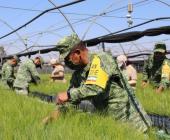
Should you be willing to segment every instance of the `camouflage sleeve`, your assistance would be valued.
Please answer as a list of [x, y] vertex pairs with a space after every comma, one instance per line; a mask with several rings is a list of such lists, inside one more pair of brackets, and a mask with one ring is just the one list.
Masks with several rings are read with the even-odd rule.
[[38, 73], [36, 68], [34, 64], [30, 63], [29, 64], [28, 68], [31, 75], [32, 81], [32, 82], [37, 83], [40, 81], [39, 73]]
[[5, 73], [5, 75], [8, 83], [13, 83], [14, 81], [13, 68], [11, 66], [7, 66], [5, 70], [6, 75]]
[[159, 86], [161, 86], [165, 89], [169, 87], [170, 85], [170, 64], [169, 60], [166, 60], [162, 68], [162, 70], [161, 81]]
[[[100, 94], [103, 94], [105, 90], [106, 89], [102, 87], [94, 84], [85, 84], [85, 83], [81, 85], [77, 88], [70, 88], [69, 92], [70, 96], [70, 100], [74, 102], [87, 98], [93, 97]], [[116, 65], [112, 58], [107, 55], [104, 55], [100, 57], [101, 59], [100, 58], [101, 67], [108, 75], [109, 78], [112, 74], [113, 76], [114, 70], [116, 75]]]
[[147, 81], [149, 77], [148, 76], [148, 71], [149, 73], [148, 67], [149, 59], [144, 62], [143, 75], [143, 79], [142, 80], [147, 82]]
[[163, 77], [162, 76], [161, 81], [159, 86], [161, 86], [165, 89], [167, 89], [169, 87], [170, 83], [169, 79], [165, 77]]
[[89, 98], [97, 95], [103, 92], [104, 89], [103, 89], [100, 87], [96, 85], [84, 85], [86, 84], [82, 85], [81, 87], [77, 88], [71, 88], [70, 91], [70, 100], [74, 102], [87, 98]]

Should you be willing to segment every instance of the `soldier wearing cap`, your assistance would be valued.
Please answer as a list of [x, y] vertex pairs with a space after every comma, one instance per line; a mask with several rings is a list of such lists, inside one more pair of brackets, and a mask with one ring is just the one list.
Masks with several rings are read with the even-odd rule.
[[29, 85], [30, 83], [34, 83], [37, 84], [40, 80], [39, 73], [38, 73], [36, 68], [39, 67], [41, 68], [42, 62], [43, 64], [43, 59], [39, 56], [37, 56], [34, 60], [28, 59], [20, 64], [16, 77], [15, 81], [14, 82], [14, 87], [17, 94], [28, 95], [29, 91]]
[[16, 56], [13, 56], [3, 64], [1, 74], [2, 78], [1, 76], [1, 80], [3, 87], [4, 87], [8, 89], [13, 89], [13, 85], [15, 78], [14, 71], [14, 67], [18, 64], [19, 60], [20, 59]]
[[70, 82], [70, 86], [66, 92], [59, 93], [56, 99], [57, 106], [57, 110], [51, 113], [51, 115], [45, 118], [42, 122], [46, 123], [58, 117], [59, 113], [64, 110], [66, 110], [72, 107], [83, 111], [92, 113], [96, 111], [104, 112], [112, 117], [117, 120], [120, 120], [124, 122], [130, 122], [137, 129], [142, 132], [146, 132], [150, 124], [150, 120], [138, 102], [134, 98], [134, 94], [132, 89], [129, 85], [127, 81], [122, 75], [118, 67], [116, 61], [112, 57], [112, 56], [102, 52], [102, 53], [93, 54], [89, 53], [89, 52], [84, 43], [74, 34], [70, 36], [66, 37], [59, 42], [57, 46], [61, 51], [60, 52], [64, 59], [65, 63], [70, 69], [75, 70], [73, 74]]
[[166, 45], [163, 43], [160, 42], [155, 44], [154, 53], [155, 54], [150, 55], [148, 59], [145, 63], [144, 66], [143, 75], [143, 79], [142, 86], [144, 87], [146, 86], [148, 82], [154, 87], [156, 88], [156, 92], [158, 93], [163, 91], [165, 89], [169, 87], [170, 83], [170, 62], [166, 57]]

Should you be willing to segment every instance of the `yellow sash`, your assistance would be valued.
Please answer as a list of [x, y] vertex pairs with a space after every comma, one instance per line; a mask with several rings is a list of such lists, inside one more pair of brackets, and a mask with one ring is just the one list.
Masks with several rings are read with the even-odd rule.
[[170, 67], [167, 63], [166, 61], [162, 68], [162, 77], [166, 77], [166, 78], [170, 79]]
[[100, 58], [96, 55], [95, 55], [92, 61], [92, 62], [88, 76], [86, 81], [85, 84], [88, 84], [97, 85], [102, 88], [105, 88], [108, 80], [108, 74], [101, 68], [100, 63]]

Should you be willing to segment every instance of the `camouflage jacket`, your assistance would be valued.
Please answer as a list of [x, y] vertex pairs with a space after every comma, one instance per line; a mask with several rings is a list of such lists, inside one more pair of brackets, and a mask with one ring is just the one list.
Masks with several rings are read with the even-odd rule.
[[148, 81], [155, 87], [164, 86], [162, 87], [167, 88], [170, 84], [170, 70], [169, 72], [165, 72], [164, 74], [163, 70], [164, 66], [168, 65], [170, 68], [170, 62], [165, 56], [165, 59], [163, 61], [159, 62], [154, 62], [153, 55], [149, 56], [149, 57], [147, 61], [145, 61], [143, 72], [143, 81]]
[[13, 66], [8, 63], [10, 62], [7, 62], [3, 64], [1, 73], [1, 77], [3, 84], [7, 87], [13, 88], [11, 87], [13, 87], [13, 83], [15, 78], [14, 73], [14, 67]]
[[[142, 131], [146, 131], [147, 127], [135, 107], [133, 102], [130, 98], [128, 94], [129, 93], [132, 95], [134, 100], [136, 101], [136, 99], [132, 89], [125, 78], [123, 76], [119, 69], [115, 60], [109, 55], [105, 53], [100, 53], [96, 55], [94, 54], [90, 54], [89, 57], [90, 62], [89, 63], [86, 67], [81, 70], [73, 72], [72, 78], [70, 82], [70, 87], [68, 91], [70, 95], [70, 102], [75, 103], [77, 103], [82, 100], [87, 99], [91, 100], [97, 109], [102, 109], [107, 110], [108, 113], [115, 119], [123, 120], [124, 121], [128, 120], [133, 123], [136, 127], [137, 128]], [[93, 63], [96, 56], [99, 58], [100, 66], [102, 70], [99, 72], [100, 70], [95, 69], [96, 65]], [[150, 125], [150, 121], [148, 117], [143, 109], [139, 103], [137, 103], [148, 124]], [[103, 78], [103, 77], [107, 77], [108, 78]], [[99, 73], [96, 75], [94, 74]]]
[[20, 64], [16, 77], [15, 81], [14, 82], [14, 87], [21, 88], [27, 88], [29, 87], [29, 83], [33, 82], [36, 83], [37, 83], [40, 78], [39, 79], [39, 75], [36, 69], [36, 67], [34, 63], [33, 64], [33, 60], [29, 59], [25, 61]]

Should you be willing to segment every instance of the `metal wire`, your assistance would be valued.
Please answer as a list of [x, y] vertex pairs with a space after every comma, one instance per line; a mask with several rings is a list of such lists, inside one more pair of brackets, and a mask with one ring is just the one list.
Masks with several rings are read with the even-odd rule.
[[58, 8], [57, 7], [54, 2], [51, 1], [53, 0], [48, 0], [54, 7], [58, 9], [58, 10], [65, 19], [73, 32], [76, 34], [77, 34], [72, 25], [64, 13]]
[[29, 21], [23, 25], [19, 27], [11, 32], [4, 35], [0, 37], [0, 39], [2, 39], [14, 33], [19, 30], [28, 25], [40, 17], [46, 13], [48, 13], [50, 11], [57, 10], [55, 9], [61, 8], [72, 5], [76, 3], [78, 3], [83, 1], [85, 0], [76, 0], [76, 1], [65, 4], [57, 7], [46, 10], [41, 13]]

